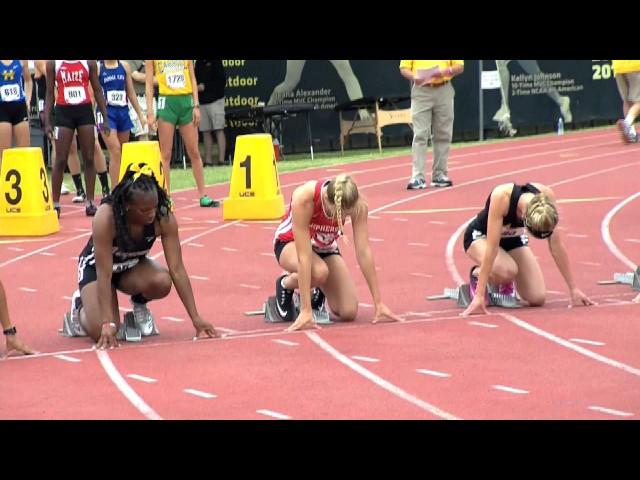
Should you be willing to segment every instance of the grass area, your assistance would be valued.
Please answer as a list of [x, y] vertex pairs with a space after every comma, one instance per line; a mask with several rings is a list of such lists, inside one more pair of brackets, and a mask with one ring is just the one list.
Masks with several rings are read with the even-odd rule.
[[[342, 156], [340, 152], [323, 152], [314, 154], [314, 160], [310, 159], [310, 153], [288, 155], [278, 163], [278, 172], [287, 172], [336, 165], [340, 165], [407, 155], [411, 154], [411, 146], [406, 147], [384, 148], [381, 155], [376, 149], [369, 149], [347, 150]], [[184, 169], [176, 167], [171, 169], [171, 183], [172, 191], [195, 188], [195, 181], [190, 168]], [[205, 167], [205, 184], [210, 185], [229, 182], [231, 175], [232, 166], [216, 166], [214, 167]], [[527, 137], [516, 137], [512, 138], [499, 138], [486, 140], [482, 142], [459, 142], [452, 145], [452, 149], [465, 148], [482, 144], [506, 143], [520, 140]], [[64, 180], [69, 189], [74, 190], [71, 176], [67, 173]], [[609, 129], [610, 125], [579, 130], [595, 131]], [[555, 136], [554, 132], [534, 136], [541, 138]], [[100, 184], [96, 180], [96, 193], [100, 193]], [[565, 135], [570, 135], [575, 131], [567, 131]]]

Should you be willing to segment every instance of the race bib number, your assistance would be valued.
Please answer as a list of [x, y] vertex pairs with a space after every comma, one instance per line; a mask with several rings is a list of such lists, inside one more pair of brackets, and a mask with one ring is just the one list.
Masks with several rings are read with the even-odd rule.
[[38, 108], [39, 112], [43, 112], [44, 110], [44, 100], [40, 99], [38, 102]]
[[3, 102], [9, 102], [16, 101], [20, 100], [20, 86], [17, 84], [10, 84], [4, 85], [0, 88], [0, 96]]
[[184, 88], [186, 84], [185, 77], [184, 73], [180, 73], [176, 74], [166, 74], [166, 80], [167, 86], [171, 89], [179, 89]]
[[115, 90], [107, 92], [107, 104], [114, 106], [127, 106], [127, 99], [125, 91]]
[[64, 87], [64, 96], [65, 102], [71, 105], [74, 105], [82, 103], [86, 101], [85, 91], [83, 87]]

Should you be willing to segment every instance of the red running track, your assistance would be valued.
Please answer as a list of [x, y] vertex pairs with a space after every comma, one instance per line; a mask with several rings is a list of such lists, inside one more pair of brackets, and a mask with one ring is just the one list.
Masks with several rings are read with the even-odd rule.
[[[76, 257], [89, 236], [90, 221], [79, 208], [65, 202], [60, 233], [43, 239], [3, 239], [0, 244], [0, 273], [6, 288], [13, 320], [25, 340], [42, 354], [29, 357], [13, 357], [0, 362], [0, 418], [5, 419], [449, 419], [637, 419], [640, 415], [640, 330], [636, 323], [640, 306], [629, 302], [636, 294], [627, 285], [598, 286], [595, 281], [612, 278], [613, 273], [630, 271], [639, 258], [640, 234], [635, 224], [640, 210], [637, 184], [640, 148], [621, 144], [616, 130], [608, 129], [454, 148], [449, 161], [454, 188], [406, 191], [411, 159], [407, 156], [279, 175], [286, 199], [301, 182], [346, 171], [354, 175], [370, 206], [370, 236], [384, 302], [404, 318], [405, 322], [372, 325], [371, 299], [363, 277], [359, 274], [352, 245], [340, 247], [353, 272], [361, 304], [357, 320], [351, 324], [335, 324], [316, 331], [285, 333], [282, 325], [265, 324], [261, 317], [245, 317], [243, 311], [260, 309], [280, 271], [271, 252], [275, 223], [222, 222], [221, 210], [199, 209], [195, 191], [174, 193], [185, 264], [190, 275], [200, 313], [227, 334], [223, 339], [192, 341], [193, 329], [175, 292], [151, 305], [162, 335], [97, 353], [87, 338], [64, 338], [57, 333], [76, 282]], [[532, 240], [532, 248], [542, 265], [549, 294], [543, 308], [491, 309], [490, 315], [462, 318], [452, 301], [429, 302], [424, 298], [465, 279], [470, 263], [462, 252], [461, 234], [464, 224], [478, 211], [495, 183], [537, 181], [553, 186], [560, 200], [561, 221], [578, 285], [599, 305], [568, 309], [568, 291], [543, 242]], [[227, 196], [227, 184], [210, 187], [208, 193], [217, 198]], [[159, 241], [151, 254], [162, 256]], [[121, 308], [129, 307], [121, 296]]]

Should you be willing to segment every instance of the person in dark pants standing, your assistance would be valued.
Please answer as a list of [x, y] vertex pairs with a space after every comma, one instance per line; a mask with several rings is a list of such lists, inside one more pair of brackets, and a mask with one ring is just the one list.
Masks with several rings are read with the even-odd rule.
[[226, 74], [221, 60], [195, 60], [195, 72], [201, 107], [201, 118], [199, 129], [203, 136], [205, 151], [204, 165], [213, 165], [212, 156], [212, 148], [213, 142], [211, 132], [215, 133], [219, 153], [217, 165], [225, 165], [226, 140], [224, 131], [225, 123], [225, 97]]

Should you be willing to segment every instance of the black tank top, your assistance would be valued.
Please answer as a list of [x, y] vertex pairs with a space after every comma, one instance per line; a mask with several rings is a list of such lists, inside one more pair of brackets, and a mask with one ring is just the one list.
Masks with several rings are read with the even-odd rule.
[[[524, 227], [523, 220], [517, 217], [517, 207], [520, 197], [525, 193], [531, 193], [536, 194], [541, 192], [538, 189], [530, 183], [523, 185], [514, 184], [510, 198], [508, 214], [503, 219], [502, 226], [510, 225], [513, 228], [519, 228]], [[487, 232], [488, 217], [491, 198], [491, 193], [486, 200], [484, 209], [477, 214], [476, 219], [476, 225], [485, 235]]]
[[[136, 265], [139, 261], [149, 253], [156, 239], [155, 226], [155, 222], [144, 226], [142, 238], [134, 241], [133, 245], [125, 250], [121, 250], [114, 237], [112, 250], [113, 272], [121, 272], [129, 269]], [[90, 265], [95, 265], [95, 251], [93, 241], [92, 235], [79, 257], [86, 257], [85, 261]]]

